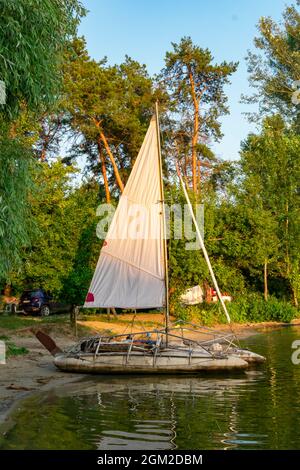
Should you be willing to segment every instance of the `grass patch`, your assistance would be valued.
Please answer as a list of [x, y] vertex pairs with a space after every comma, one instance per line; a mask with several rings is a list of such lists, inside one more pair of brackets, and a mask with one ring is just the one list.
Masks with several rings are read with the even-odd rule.
[[6, 355], [7, 353], [7, 357], [12, 357], [25, 355], [29, 352], [27, 348], [23, 347], [19, 347], [13, 343], [11, 342], [7, 342], [9, 343], [6, 343], [7, 350]]
[[[63, 335], [73, 337], [75, 331], [74, 327], [70, 322], [70, 314], [59, 314], [46, 317], [34, 316], [0, 315], [0, 334], [23, 334], [22, 330], [26, 330], [32, 328], [35, 330], [41, 329], [46, 333], [55, 338], [56, 335]], [[99, 322], [97, 329], [101, 328], [101, 322], [106, 323], [105, 328], [100, 334], [113, 335], [114, 325], [123, 325], [124, 329], [132, 324], [132, 319], [124, 318], [121, 313], [116, 317], [103, 314], [87, 314], [80, 313], [77, 318], [78, 322], [83, 322], [77, 325], [77, 334], [79, 338], [91, 336], [99, 333], [91, 326], [84, 322]], [[134, 321], [134, 326], [141, 326], [146, 329], [153, 329], [162, 328], [162, 324], [153, 320], [149, 321], [139, 320], [138, 314]], [[18, 351], [14, 351], [15, 356]]]
[[[16, 334], [30, 328], [34, 328], [34, 330], [42, 329], [46, 333], [55, 336], [57, 334], [69, 336], [74, 336], [74, 327], [70, 322], [70, 314], [58, 314], [56, 315], [51, 315], [47, 317], [31, 316], [4, 315], [0, 315], [0, 334]], [[79, 338], [93, 335], [95, 332], [87, 325], [77, 324], [77, 331]], [[11, 350], [13, 355], [17, 355], [17, 351], [12, 346]], [[77, 318], [82, 321], [81, 315]], [[7, 335], [1, 337], [8, 339]], [[95, 319], [99, 321], [99, 318], [95, 316]], [[22, 354], [21, 350], [18, 354]]]
[[9, 337], [5, 336], [0, 336], [0, 340], [4, 341], [5, 342], [6, 350], [6, 356], [8, 357], [12, 357], [24, 355], [28, 353], [29, 352], [27, 348], [18, 346], [9, 339]]
[[70, 314], [62, 314], [60, 315], [52, 315], [48, 317], [19, 316], [11, 315], [5, 316], [7, 315], [0, 315], [0, 328], [11, 330], [15, 330], [23, 328], [28, 328], [33, 326], [37, 326], [45, 324], [67, 324], [70, 320]]

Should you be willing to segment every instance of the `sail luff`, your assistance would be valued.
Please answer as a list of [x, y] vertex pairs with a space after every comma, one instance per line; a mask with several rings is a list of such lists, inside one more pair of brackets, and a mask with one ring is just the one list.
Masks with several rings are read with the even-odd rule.
[[[161, 149], [160, 132], [159, 119], [158, 102], [156, 101], [155, 109], [156, 119], [156, 123], [157, 141], [159, 161], [160, 179], [160, 188], [162, 209], [163, 225], [163, 249], [164, 255], [165, 277], [165, 297], [166, 301], [165, 310], [165, 322], [166, 332], [168, 335], [169, 324], [169, 288], [168, 265], [167, 237], [166, 217], [165, 210], [165, 203], [164, 192], [163, 179], [162, 160]], [[166, 338], [168, 342], [168, 336]]]

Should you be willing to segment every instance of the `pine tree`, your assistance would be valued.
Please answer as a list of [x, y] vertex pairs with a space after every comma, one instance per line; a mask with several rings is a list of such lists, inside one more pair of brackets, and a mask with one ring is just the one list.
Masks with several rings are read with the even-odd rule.
[[218, 141], [222, 136], [219, 117], [229, 112], [226, 104], [227, 98], [224, 92], [224, 87], [229, 81], [229, 77], [237, 69], [237, 64], [224, 62], [220, 64], [213, 64], [213, 58], [209, 49], [203, 49], [193, 44], [191, 38], [185, 36], [179, 44], [172, 43], [173, 51], [166, 53], [165, 66], [160, 76], [161, 81], [170, 94], [172, 102], [172, 109], [180, 118], [177, 128], [173, 136], [175, 142], [177, 154], [182, 154], [184, 162], [183, 169], [187, 178], [190, 173], [193, 192], [198, 193], [201, 186], [203, 167], [209, 166], [214, 157], [207, 144], [207, 139], [212, 138]]

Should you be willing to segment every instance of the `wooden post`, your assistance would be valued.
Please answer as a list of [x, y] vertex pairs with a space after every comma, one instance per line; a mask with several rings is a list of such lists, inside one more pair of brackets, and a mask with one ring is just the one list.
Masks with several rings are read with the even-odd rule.
[[73, 305], [70, 314], [70, 322], [71, 326], [73, 329], [75, 337], [77, 338], [78, 333], [77, 326], [77, 319], [79, 311], [79, 306]]
[[71, 328], [73, 328], [74, 322], [74, 310], [75, 306], [73, 304], [72, 307], [70, 311], [70, 324]]
[[77, 319], [79, 311], [79, 306], [75, 306], [74, 319], [74, 332], [76, 339], [78, 336], [77, 323]]
[[117, 313], [115, 308], [113, 307], [105, 309], [107, 310], [107, 313], [110, 319], [110, 315], [112, 311], [114, 317], [117, 317]]

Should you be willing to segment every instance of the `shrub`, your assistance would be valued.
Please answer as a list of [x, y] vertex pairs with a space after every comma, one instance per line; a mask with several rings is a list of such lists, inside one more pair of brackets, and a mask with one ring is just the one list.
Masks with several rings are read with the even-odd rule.
[[[249, 294], [238, 298], [232, 302], [226, 304], [230, 316], [233, 322], [241, 323], [254, 322], [264, 322], [273, 321], [289, 323], [294, 318], [299, 317], [299, 310], [289, 303], [278, 299], [274, 297], [269, 297], [269, 301], [265, 301], [263, 297], [257, 294]], [[205, 325], [211, 325], [215, 323], [226, 323], [226, 319], [222, 309], [220, 303], [212, 304], [205, 303], [192, 306], [184, 306], [177, 303], [174, 309], [174, 313], [177, 319], [186, 320], [193, 320]]]
[[269, 297], [268, 301], [265, 301], [263, 297], [256, 294], [252, 294], [236, 299], [235, 301], [228, 305], [228, 311], [233, 321], [238, 322], [261, 322], [274, 321], [285, 322], [287, 323], [299, 315], [298, 310], [288, 302], [280, 300], [275, 297]]

